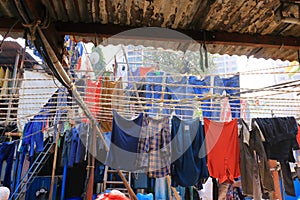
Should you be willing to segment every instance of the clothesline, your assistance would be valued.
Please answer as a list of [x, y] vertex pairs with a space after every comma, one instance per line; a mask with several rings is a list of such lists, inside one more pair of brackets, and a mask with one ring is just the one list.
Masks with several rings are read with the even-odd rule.
[[[138, 104], [140, 103], [136, 101], [125, 100], [129, 97], [128, 96], [123, 95], [107, 94], [103, 94], [101, 95], [103, 96], [98, 99], [101, 103], [101, 105], [111, 105], [111, 103], [105, 103], [108, 99], [104, 97], [112, 97], [112, 102], [116, 101], [115, 104], [120, 105], [120, 102], [124, 102], [124, 105], [127, 105], [127, 103]], [[140, 97], [140, 99], [145, 101], [140, 102], [143, 103], [141, 104], [154, 103], [172, 103], [189, 102], [191, 103], [201, 101], [201, 98], [195, 98], [198, 96], [194, 94], [194, 98], [186, 98], [179, 100], [171, 100], [153, 99], [144, 97]], [[269, 103], [294, 103], [297, 105], [300, 101], [300, 99], [295, 99], [275, 98], [263, 98], [255, 97], [249, 98], [239, 97], [235, 97], [232, 99], [249, 100], [255, 100], [259, 99], [262, 100], [269, 101]], [[224, 97], [217, 95], [215, 96], [211, 96], [211, 98], [220, 99]], [[46, 98], [37, 98], [39, 97], [33, 98], [28, 97], [23, 99], [33, 99], [31, 100], [38, 99], [48, 99]], [[73, 101], [61, 101], [61, 103], [71, 103], [75, 104], [75, 102]], [[23, 104], [36, 104], [34, 103], [35, 102], [31, 103], [28, 102]], [[205, 104], [208, 102], [199, 102], [199, 104]], [[8, 105], [5, 103], [0, 103], [0, 105]], [[12, 99], [16, 100], [20, 98], [16, 97]], [[51, 97], [55, 100], [59, 97]], [[68, 97], [69, 100], [72, 97]], [[285, 102], [277, 101], [281, 100]], [[136, 98], [134, 97], [130, 97], [131, 98]], [[105, 102], [101, 102], [101, 100], [103, 101]], [[18, 103], [14, 103], [12, 104], [16, 104]], [[85, 102], [88, 103], [88, 101]], [[25, 96], [28, 94], [24, 95]], [[173, 104], [176, 105], [178, 104]], [[288, 106], [290, 105], [285, 105]]]
[[[113, 118], [110, 117], [112, 116], [111, 109], [107, 108], [102, 108], [100, 116], [95, 116], [96, 119], [109, 121]], [[282, 106], [284, 108], [280, 109], [276, 108], [277, 109], [272, 109], [273, 113], [279, 115], [285, 115], [294, 116], [295, 111], [295, 107], [294, 109], [287, 109]], [[269, 108], [259, 108], [255, 109], [251, 109], [251, 113], [254, 114], [262, 114], [269, 115], [271, 111]], [[121, 109], [114, 109], [117, 111], [121, 113], [136, 113], [139, 111], [137, 110], [127, 110], [123, 108]], [[215, 108], [221, 108], [216, 106], [210, 107], [208, 106], [206, 107], [212, 109], [205, 112], [220, 112], [220, 110]], [[21, 117], [23, 115], [19, 115], [20, 117], [10, 118], [9, 121], [13, 121], [17, 119], [26, 118], [30, 117], [27, 115], [23, 117]], [[75, 119], [86, 118], [77, 116], [73, 117], [67, 116], [69, 117], [65, 117], [65, 119]], [[194, 109], [185, 108], [183, 109], [176, 109], [179, 110], [183, 110], [194, 111]], [[171, 115], [162, 113], [158, 115], [161, 116], [166, 117]], [[48, 110], [49, 113], [54, 112], [58, 109], [51, 109], [53, 110]], [[151, 112], [146, 112], [151, 115], [155, 115], [157, 113]], [[183, 115], [179, 115], [182, 117], [188, 117], [190, 118], [192, 116]], [[219, 120], [220, 117], [215, 117], [214, 120]], [[31, 119], [34, 121], [41, 121], [38, 119]], [[235, 113], [239, 111], [237, 111], [232, 111], [232, 113]], [[2, 120], [6, 120], [6, 118], [0, 118]], [[93, 111], [93, 108], [89, 108], [92, 109]], [[75, 108], [78, 109], [78, 108], [79, 107]], [[70, 109], [72, 108], [67, 108]], [[52, 121], [54, 120], [49, 120]]]
[[[167, 82], [161, 83], [142, 81], [140, 81], [136, 83], [140, 85], [144, 84], [147, 85], [169, 86], [178, 86], [176, 87], [184, 86], [190, 88], [196, 89], [197, 88], [216, 89], [236, 90], [251, 90], [259, 92], [262, 90], [260, 88], [256, 89], [250, 88], [234, 87], [218, 86], [214, 86], [194, 85], [185, 83], [181, 84], [177, 83], [165, 83]], [[9, 88], [5, 88], [6, 91], [14, 90], [19, 89], [46, 89], [55, 88], [59, 89], [64, 87], [50, 86], [45, 87], [41, 86], [32, 86], [28, 87], [21, 87]], [[120, 91], [124, 91], [124, 89], [116, 88], [111, 88], [102, 86], [99, 88], [103, 89], [116, 90]], [[98, 87], [92, 86], [78, 86], [78, 85], [75, 87], [80, 88], [84, 88], [95, 89], [99, 89]], [[286, 92], [285, 90], [281, 90], [275, 89], [269, 88], [271, 89], [265, 89], [261, 91], [271, 91], [282, 92]], [[128, 91], [134, 92], [135, 90], [129, 88], [125, 90]], [[122, 81], [122, 83], [126, 83], [131, 84], [131, 81]], [[151, 93], [161, 93], [161, 91], [151, 91]], [[142, 92], [148, 92], [145, 90], [138, 90]], [[292, 85], [288, 87], [294, 87], [297, 85]], [[184, 94], [188, 95], [190, 94], [182, 93], [178, 93], [180, 94]], [[296, 92], [300, 92], [300, 90], [298, 91], [294, 91]], [[299, 81], [299, 86], [300, 84], [300, 79]]]

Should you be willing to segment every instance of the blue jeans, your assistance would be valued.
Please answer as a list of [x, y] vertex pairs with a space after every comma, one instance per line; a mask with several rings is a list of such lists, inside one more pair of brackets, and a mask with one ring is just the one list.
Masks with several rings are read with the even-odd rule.
[[156, 178], [155, 181], [155, 200], [169, 200], [170, 198], [168, 194], [168, 187], [166, 177], [161, 177], [163, 178]]
[[13, 160], [15, 149], [15, 142], [9, 143], [10, 142], [5, 142], [0, 145], [0, 175], [2, 171], [3, 160], [4, 161], [6, 161], [6, 165], [5, 174], [4, 178], [3, 185], [9, 188], [10, 188], [11, 182], [11, 175], [13, 164]]

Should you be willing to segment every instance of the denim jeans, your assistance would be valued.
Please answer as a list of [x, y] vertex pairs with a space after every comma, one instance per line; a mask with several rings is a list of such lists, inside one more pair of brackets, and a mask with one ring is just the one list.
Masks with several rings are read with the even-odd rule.
[[13, 164], [13, 160], [15, 149], [15, 142], [5, 142], [0, 145], [0, 175], [2, 171], [3, 160], [4, 161], [6, 161], [6, 165], [5, 174], [4, 178], [3, 185], [9, 188], [10, 188], [11, 182], [11, 176]]
[[169, 194], [168, 191], [168, 187], [166, 177], [161, 177], [163, 178], [156, 178], [155, 181], [155, 200], [169, 200], [170, 198], [168, 194]]

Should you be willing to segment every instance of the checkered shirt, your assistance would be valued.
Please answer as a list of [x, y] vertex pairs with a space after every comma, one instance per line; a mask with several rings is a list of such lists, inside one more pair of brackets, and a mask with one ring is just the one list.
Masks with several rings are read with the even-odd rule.
[[164, 118], [156, 120], [150, 117], [144, 117], [143, 124], [139, 140], [138, 147], [137, 166], [146, 171], [148, 176], [152, 178], [157, 178], [164, 177], [170, 173], [171, 155], [171, 136], [169, 122], [169, 118]]

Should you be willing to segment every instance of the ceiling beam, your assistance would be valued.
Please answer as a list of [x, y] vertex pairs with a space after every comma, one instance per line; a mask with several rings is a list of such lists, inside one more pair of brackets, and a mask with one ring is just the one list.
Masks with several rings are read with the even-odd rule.
[[[194, 31], [178, 30], [183, 34], [192, 38], [196, 41], [201, 43], [205, 42], [208, 44], [217, 44], [239, 46], [259, 47], [270, 48], [280, 48], [300, 50], [300, 37], [290, 37], [276, 36], [268, 35], [231, 33], [225, 32]], [[57, 31], [60, 36], [67, 35], [65, 34], [91, 37], [95, 37], [95, 36], [107, 38], [115, 35], [132, 29], [132, 27], [127, 26], [111, 25], [78, 23], [57, 22], [53, 24]], [[125, 34], [120, 34], [120, 38], [133, 39], [143, 39], [159, 41], [178, 41], [178, 37], [175, 35], [167, 35], [157, 31], [153, 33], [150, 33], [146, 36], [144, 31], [131, 31]], [[16, 21], [15, 19], [0, 18], [0, 31], [9, 30]], [[12, 31], [15, 32], [24, 32], [24, 28], [21, 23], [17, 23]], [[187, 40], [188, 37], [184, 38], [180, 38], [179, 40]]]
[[[8, 31], [11, 27], [13, 32], [24, 32], [24, 28], [21, 23], [22, 22], [16, 22], [18, 21], [17, 19], [9, 18], [0, 18], [0, 31]], [[14, 24], [14, 28], [13, 26]]]
[[[185, 35], [190, 37], [196, 41], [202, 43], [204, 42], [208, 44], [217, 44], [239, 46], [261, 47], [270, 48], [280, 48], [293, 49], [300, 50], [300, 37], [288, 37], [267, 35], [231, 33], [227, 32], [194, 31], [177, 30]], [[107, 38], [131, 29], [132, 27], [127, 26], [95, 24], [77, 23], [70, 23], [56, 22], [55, 26], [57, 30], [60, 34], [64, 34], [95, 37], [95, 36]], [[160, 30], [150, 33], [145, 36], [145, 31], [136, 31], [131, 31], [125, 34], [120, 34], [119, 38], [136, 39], [142, 39], [160, 41], [178, 41], [178, 37], [175, 35], [170, 35], [162, 34]], [[188, 38], [179, 38], [184, 40], [184, 39], [188, 40]]]

